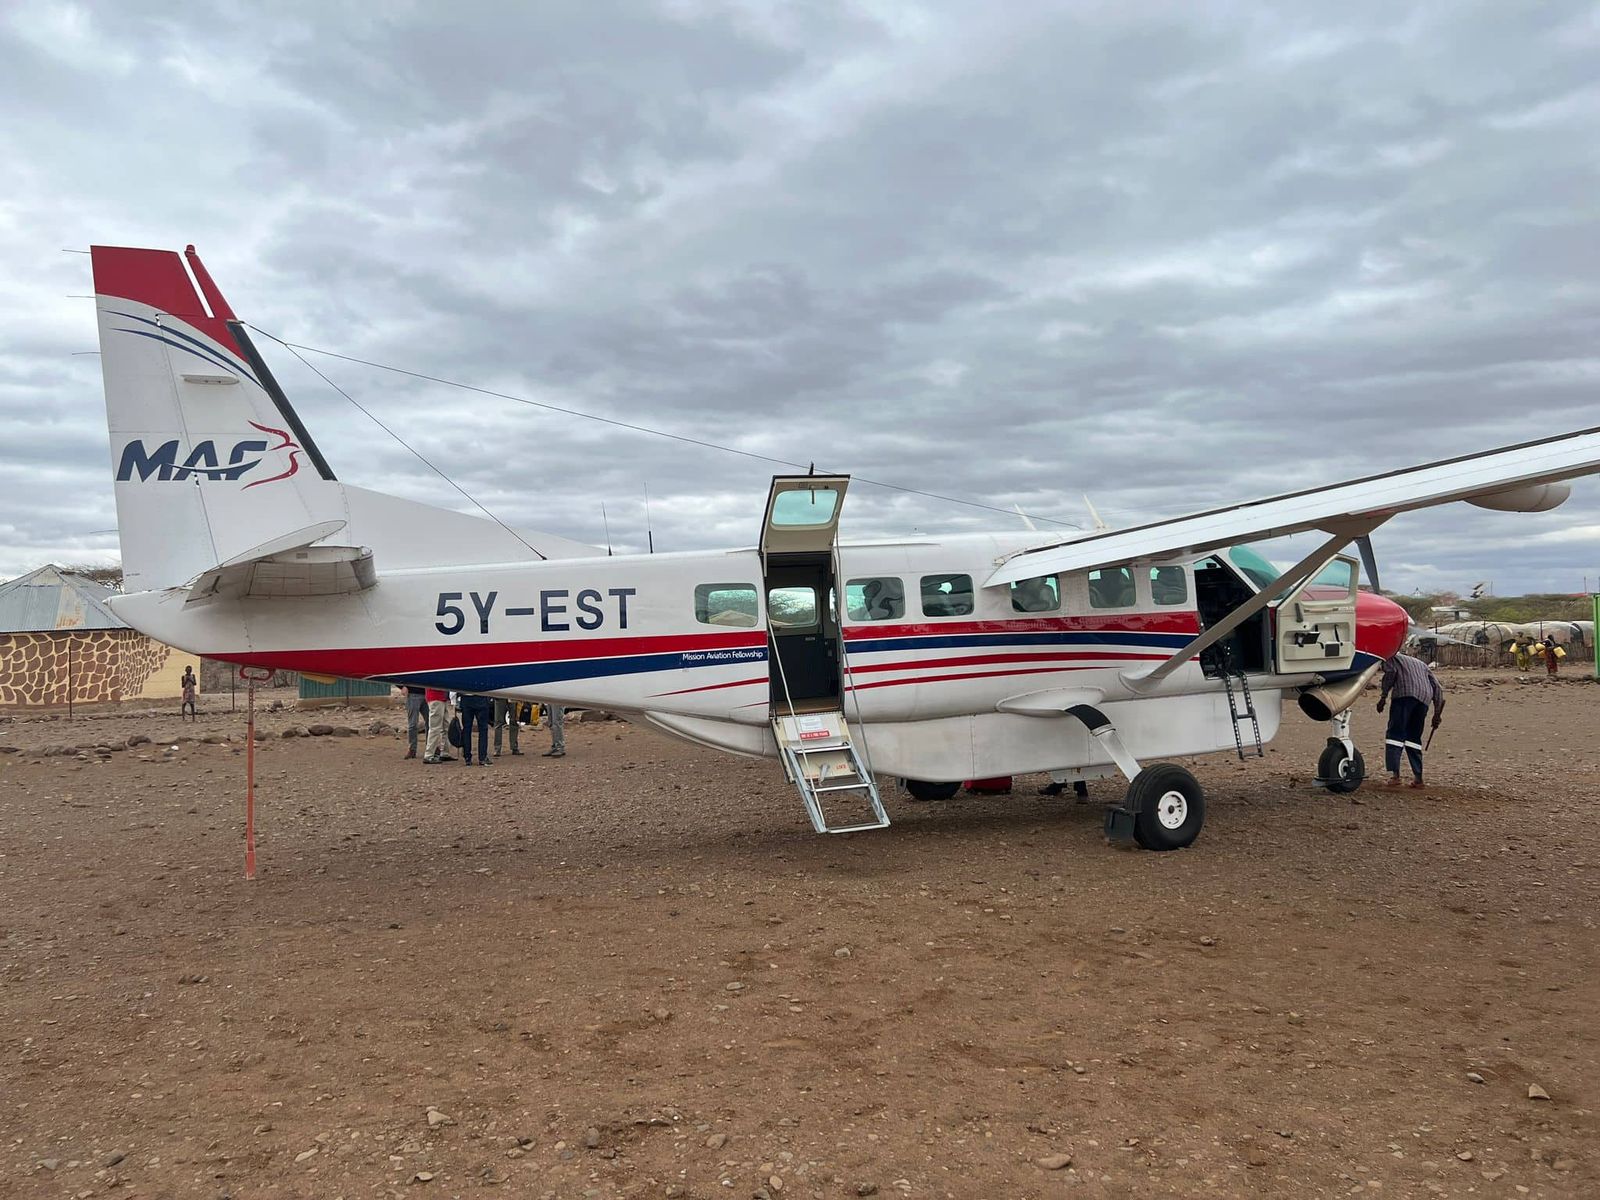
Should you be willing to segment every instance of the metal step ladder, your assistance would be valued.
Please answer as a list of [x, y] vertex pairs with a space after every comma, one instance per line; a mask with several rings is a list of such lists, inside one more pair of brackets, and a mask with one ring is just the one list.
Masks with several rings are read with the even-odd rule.
[[[890, 824], [875, 779], [860, 758], [842, 711], [774, 715], [772, 726], [787, 777], [797, 787], [816, 833], [848, 833], [885, 828]], [[871, 813], [867, 820], [845, 825], [829, 825], [823, 798], [843, 799], [849, 796], [865, 797]]]
[[[1241, 727], [1242, 722], [1248, 718], [1251, 725], [1255, 757], [1265, 757], [1257, 712], [1245, 673], [1241, 670], [1233, 669], [1224, 657], [1226, 669], [1222, 677], [1232, 720], [1238, 756], [1242, 760], [1247, 758]], [[1240, 695], [1236, 696], [1233, 683], [1236, 679]], [[1243, 705], [1242, 712], [1238, 704], [1241, 698]]]

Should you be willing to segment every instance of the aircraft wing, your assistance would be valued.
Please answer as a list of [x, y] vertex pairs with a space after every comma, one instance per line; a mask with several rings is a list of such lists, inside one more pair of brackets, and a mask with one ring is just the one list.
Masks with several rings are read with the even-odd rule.
[[1140, 559], [1160, 559], [1312, 530], [1336, 533], [1348, 527], [1356, 537], [1398, 513], [1465, 499], [1486, 508], [1514, 511], [1542, 511], [1563, 501], [1566, 489], [1543, 487], [1567, 479], [1600, 472], [1600, 428], [1596, 428], [1190, 515], [1024, 550], [1005, 560], [987, 579], [984, 586], [996, 586], [1038, 576], [1118, 565]]

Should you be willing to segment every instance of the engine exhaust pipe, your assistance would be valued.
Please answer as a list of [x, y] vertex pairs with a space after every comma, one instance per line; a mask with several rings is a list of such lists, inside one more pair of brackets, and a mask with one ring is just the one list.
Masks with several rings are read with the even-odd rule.
[[1380, 671], [1382, 666], [1381, 662], [1373, 664], [1359, 675], [1331, 684], [1325, 684], [1304, 689], [1299, 693], [1298, 701], [1301, 711], [1314, 721], [1323, 722], [1328, 721], [1348, 710], [1356, 701], [1371, 681]]

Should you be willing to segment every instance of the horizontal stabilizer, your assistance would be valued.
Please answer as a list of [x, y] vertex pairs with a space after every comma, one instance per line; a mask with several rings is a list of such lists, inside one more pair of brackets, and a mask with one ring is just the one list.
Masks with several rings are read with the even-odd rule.
[[330, 520], [295, 530], [235, 555], [217, 565], [217, 570], [244, 564], [287, 551], [305, 548], [332, 535], [345, 527], [346, 521]]
[[362, 547], [301, 545], [247, 560], [225, 564], [203, 574], [190, 589], [188, 604], [219, 598], [304, 598], [334, 596], [362, 591], [374, 586], [377, 580], [373, 552]]
[[1141, 560], [1166, 558], [1318, 529], [1333, 533], [1349, 527], [1353, 538], [1396, 514], [1459, 500], [1501, 497], [1494, 507], [1515, 501], [1520, 511], [1537, 510], [1536, 503], [1548, 505], [1543, 492], [1530, 500], [1540, 485], [1600, 472], [1600, 428], [1560, 436], [1186, 516], [1025, 550], [1006, 560], [984, 583], [988, 587], [1061, 572], [1084, 571]]

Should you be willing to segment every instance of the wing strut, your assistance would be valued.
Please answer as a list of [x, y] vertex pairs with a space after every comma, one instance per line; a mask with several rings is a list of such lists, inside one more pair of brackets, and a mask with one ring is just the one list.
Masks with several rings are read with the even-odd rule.
[[1328, 539], [1248, 601], [1234, 609], [1221, 621], [1211, 626], [1167, 659], [1148, 671], [1138, 669], [1122, 672], [1121, 679], [1131, 686], [1142, 689], [1151, 688], [1193, 657], [1230, 634], [1242, 624], [1274, 601], [1302, 584], [1351, 541], [1369, 534], [1387, 519], [1381, 517], [1341, 524]]

